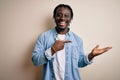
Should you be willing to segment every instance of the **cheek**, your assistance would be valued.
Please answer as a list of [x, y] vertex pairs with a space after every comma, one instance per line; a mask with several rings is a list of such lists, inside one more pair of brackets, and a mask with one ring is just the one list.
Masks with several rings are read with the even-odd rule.
[[71, 22], [71, 20], [67, 20], [67, 23], [70, 24]]
[[57, 23], [58, 23], [58, 19], [54, 19], [54, 22]]

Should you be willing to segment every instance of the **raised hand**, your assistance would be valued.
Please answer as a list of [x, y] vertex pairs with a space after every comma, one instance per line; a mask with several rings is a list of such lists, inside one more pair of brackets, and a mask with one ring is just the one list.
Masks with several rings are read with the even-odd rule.
[[95, 49], [94, 47], [92, 51], [88, 56], [88, 59], [91, 60], [96, 56], [100, 55], [110, 50], [112, 47], [109, 47], [99, 48], [99, 45], [96, 45]]

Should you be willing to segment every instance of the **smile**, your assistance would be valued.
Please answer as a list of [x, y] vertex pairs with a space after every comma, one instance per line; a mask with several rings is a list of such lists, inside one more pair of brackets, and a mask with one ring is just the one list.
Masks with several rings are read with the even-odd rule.
[[66, 25], [66, 22], [64, 21], [62, 21], [58, 23], [60, 24], [58, 25], [62, 26]]

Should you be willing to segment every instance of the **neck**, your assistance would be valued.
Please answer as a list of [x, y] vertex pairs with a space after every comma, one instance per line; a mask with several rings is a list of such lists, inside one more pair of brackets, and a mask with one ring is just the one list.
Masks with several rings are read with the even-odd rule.
[[62, 34], [66, 34], [69, 30], [69, 28], [63, 29], [59, 29], [58, 27], [54, 28], [56, 29], [57, 33]]

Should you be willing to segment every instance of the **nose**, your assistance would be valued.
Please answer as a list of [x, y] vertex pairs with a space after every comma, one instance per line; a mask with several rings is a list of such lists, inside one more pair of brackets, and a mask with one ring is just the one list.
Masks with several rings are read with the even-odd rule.
[[63, 20], [65, 19], [65, 16], [63, 15], [61, 15], [60, 19]]

